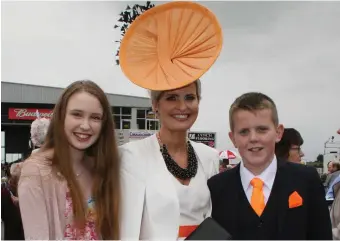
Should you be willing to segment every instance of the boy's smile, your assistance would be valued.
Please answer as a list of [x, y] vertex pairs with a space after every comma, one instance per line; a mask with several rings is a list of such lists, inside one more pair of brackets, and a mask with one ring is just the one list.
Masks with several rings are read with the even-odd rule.
[[254, 111], [240, 110], [236, 111], [233, 116], [234, 129], [229, 134], [230, 137], [236, 148], [238, 148], [240, 154], [243, 160], [244, 166], [256, 175], [259, 174], [270, 164], [274, 157], [275, 149], [275, 143], [281, 139], [283, 132], [283, 126], [281, 125], [275, 126], [272, 116], [272, 111], [269, 109], [263, 109]]

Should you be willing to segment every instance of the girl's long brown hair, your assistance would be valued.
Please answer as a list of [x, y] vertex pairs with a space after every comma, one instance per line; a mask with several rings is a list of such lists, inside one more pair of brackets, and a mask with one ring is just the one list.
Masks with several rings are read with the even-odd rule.
[[103, 111], [102, 129], [98, 139], [95, 144], [86, 151], [86, 155], [93, 157], [93, 188], [92, 193], [95, 201], [96, 219], [96, 227], [102, 239], [119, 240], [119, 211], [120, 189], [119, 176], [120, 164], [118, 154], [118, 150], [115, 139], [114, 127], [114, 123], [112, 119], [111, 108], [107, 98], [102, 89], [92, 81], [85, 80], [83, 81], [77, 81], [73, 83], [65, 89], [55, 106], [43, 149], [53, 149], [52, 165], [61, 173], [66, 180], [69, 187], [72, 199], [75, 222], [83, 224], [85, 223], [86, 208], [84, 204], [84, 198], [75, 176], [70, 158], [68, 141], [64, 129], [64, 125], [67, 105], [70, 98], [73, 94], [81, 92], [86, 92], [94, 96], [100, 101]]

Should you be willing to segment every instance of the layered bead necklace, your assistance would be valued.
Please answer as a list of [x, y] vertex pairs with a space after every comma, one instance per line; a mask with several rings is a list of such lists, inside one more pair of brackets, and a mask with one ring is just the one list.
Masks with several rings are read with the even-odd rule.
[[160, 151], [162, 155], [168, 170], [172, 175], [182, 180], [190, 179], [191, 178], [195, 177], [195, 176], [197, 172], [198, 164], [195, 152], [189, 140], [187, 142], [188, 161], [188, 165], [186, 169], [180, 167], [172, 158], [168, 152], [166, 145], [162, 143], [159, 132], [156, 134], [160, 147]]

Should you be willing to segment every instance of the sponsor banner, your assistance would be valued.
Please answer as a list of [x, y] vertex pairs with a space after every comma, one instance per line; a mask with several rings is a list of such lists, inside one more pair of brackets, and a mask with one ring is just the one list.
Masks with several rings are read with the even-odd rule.
[[143, 139], [152, 135], [156, 132], [154, 131], [147, 130], [143, 130], [135, 131], [131, 130], [129, 136], [129, 141], [134, 141]]
[[[134, 141], [141, 140], [150, 136], [156, 133], [156, 131], [148, 130], [130, 130], [127, 129], [123, 130], [115, 130], [116, 136], [116, 140], [118, 145], [122, 145], [129, 142]], [[193, 141], [205, 144], [211, 147], [215, 148], [216, 144], [216, 133], [214, 132], [189, 132], [188, 134], [188, 138]]]
[[39, 113], [40, 118], [46, 118], [50, 119], [51, 118], [53, 114], [53, 110], [51, 109], [43, 109], [25, 108], [9, 108], [8, 114], [8, 118], [11, 120], [35, 120], [37, 117], [37, 110]]
[[205, 144], [211, 147], [215, 148], [216, 144], [216, 133], [214, 132], [189, 132], [188, 134], [188, 138], [191, 140], [196, 142]]
[[135, 141], [143, 139], [152, 135], [156, 132], [155, 131], [143, 130], [132, 130], [126, 129], [122, 130], [116, 129], [115, 131], [117, 144], [119, 145], [119, 146], [132, 141]]

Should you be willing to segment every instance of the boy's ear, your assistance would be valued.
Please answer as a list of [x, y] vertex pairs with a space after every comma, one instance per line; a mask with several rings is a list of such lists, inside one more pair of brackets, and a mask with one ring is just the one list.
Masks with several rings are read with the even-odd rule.
[[277, 134], [276, 143], [278, 143], [282, 138], [284, 131], [284, 126], [281, 124], [279, 124], [276, 130]]
[[231, 130], [228, 134], [230, 139], [234, 145], [235, 148], [238, 148], [235, 141], [234, 135], [232, 131]]

